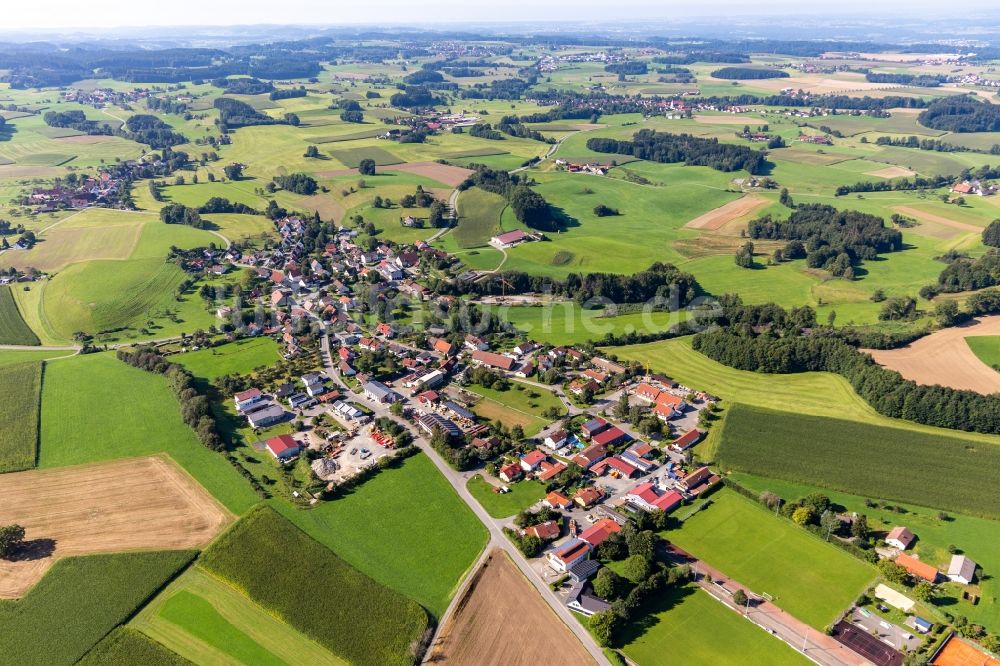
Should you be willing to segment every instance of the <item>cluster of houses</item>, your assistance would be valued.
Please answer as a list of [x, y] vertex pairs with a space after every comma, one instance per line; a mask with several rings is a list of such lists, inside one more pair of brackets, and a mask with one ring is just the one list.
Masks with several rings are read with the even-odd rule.
[[985, 196], [990, 196], [996, 194], [1000, 189], [1000, 185], [983, 183], [981, 181], [974, 179], [972, 180], [964, 180], [952, 186], [951, 192], [960, 195]]
[[91, 106], [97, 109], [110, 105], [118, 106], [126, 108], [133, 103], [149, 97], [151, 90], [143, 88], [136, 88], [130, 91], [116, 90], [108, 88], [98, 88], [91, 90], [72, 89], [59, 93], [63, 100]]
[[584, 163], [582, 164], [568, 161], [560, 158], [555, 161], [557, 167], [572, 173], [587, 173], [600, 176], [605, 176], [611, 168], [611, 164], [591, 163]]
[[832, 139], [826, 135], [815, 135], [799, 134], [797, 141], [817, 145], [832, 145]]
[[38, 207], [37, 212], [51, 212], [64, 208], [85, 208], [95, 206], [112, 206], [117, 203], [121, 190], [128, 187], [128, 176], [134, 163], [125, 162], [101, 168], [96, 176], [83, 176], [74, 183], [64, 180], [53, 186], [45, 188], [39, 187], [34, 188], [22, 200], [22, 205]]
[[953, 554], [946, 571], [942, 573], [935, 567], [906, 552], [916, 540], [916, 535], [904, 526], [896, 526], [887, 534], [885, 541], [887, 545], [899, 553], [895, 555], [895, 563], [903, 568], [914, 578], [937, 584], [941, 578], [965, 585], [971, 585], [975, 577], [976, 563], [964, 554]]

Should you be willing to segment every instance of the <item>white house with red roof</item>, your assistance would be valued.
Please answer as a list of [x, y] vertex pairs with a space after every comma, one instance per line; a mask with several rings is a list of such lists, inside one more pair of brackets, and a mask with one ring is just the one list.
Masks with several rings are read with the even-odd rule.
[[546, 460], [546, 456], [542, 451], [535, 449], [522, 457], [520, 460], [520, 465], [525, 472], [533, 472]]
[[286, 434], [270, 438], [266, 441], [265, 446], [270, 453], [279, 461], [284, 461], [295, 457], [300, 452], [301, 448], [298, 442], [290, 435]]
[[263, 394], [258, 388], [255, 388], [234, 394], [235, 407], [239, 412], [243, 412], [252, 406], [260, 402], [265, 398]]
[[609, 518], [602, 518], [593, 524], [592, 526], [580, 533], [579, 538], [588, 543], [595, 548], [601, 543], [613, 534], [621, 531], [621, 526], [616, 522]]
[[669, 513], [683, 502], [683, 497], [675, 491], [662, 492], [653, 482], [645, 482], [636, 486], [625, 495], [626, 501], [646, 511], [661, 510]]
[[574, 565], [588, 558], [592, 548], [590, 544], [580, 539], [573, 539], [555, 550], [549, 552], [546, 556], [551, 567], [559, 572], [565, 572]]

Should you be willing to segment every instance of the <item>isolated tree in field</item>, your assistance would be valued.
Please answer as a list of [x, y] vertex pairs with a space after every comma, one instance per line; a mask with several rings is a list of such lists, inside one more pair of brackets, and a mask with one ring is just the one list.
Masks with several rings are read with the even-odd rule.
[[754, 264], [753, 259], [754, 246], [752, 242], [747, 242], [742, 247], [737, 250], [735, 257], [735, 263], [739, 266], [745, 268], [752, 268]]
[[986, 227], [982, 233], [982, 241], [984, 245], [995, 247], [1000, 247], [1000, 219], [995, 219]]
[[304, 157], [309, 158], [316, 158], [321, 157], [317, 146], [311, 145], [307, 147]]
[[743, 607], [747, 605], [748, 601], [748, 597], [742, 589], [737, 589], [732, 596], [732, 601], [737, 605]]
[[359, 173], [364, 176], [374, 176], [376, 172], [376, 165], [374, 159], [366, 158], [360, 161], [358, 167]]
[[7, 558], [23, 543], [25, 535], [25, 529], [21, 526], [13, 523], [12, 525], [0, 526], [0, 558]]
[[223, 169], [226, 177], [231, 180], [237, 180], [242, 177], [244, 166], [241, 164], [233, 163], [225, 166]]
[[794, 203], [791, 197], [787, 188], [782, 188], [780, 195], [779, 202], [783, 205], [789, 208], [794, 208]]

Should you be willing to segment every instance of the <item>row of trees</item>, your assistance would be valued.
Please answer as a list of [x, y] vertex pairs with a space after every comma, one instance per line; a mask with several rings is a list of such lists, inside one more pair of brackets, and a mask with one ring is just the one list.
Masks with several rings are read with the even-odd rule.
[[687, 165], [707, 166], [720, 171], [728, 172], [744, 169], [753, 174], [762, 173], [766, 163], [765, 153], [744, 146], [721, 143], [716, 138], [708, 139], [687, 134], [674, 134], [645, 129], [636, 133], [631, 141], [608, 138], [592, 138], [587, 141], [587, 149], [597, 152], [627, 155], [640, 159], [664, 163], [683, 163]]
[[[869, 355], [860, 352], [845, 341], [840, 332], [815, 326], [815, 314], [809, 307], [788, 312], [776, 305], [744, 306], [738, 297], [727, 297], [723, 302], [722, 326], [714, 331], [696, 335], [693, 341], [694, 349], [717, 361], [738, 369], [781, 374], [811, 371], [828, 371], [844, 376], [859, 395], [881, 414], [934, 426], [993, 434], [1000, 434], [1000, 395], [990, 395], [938, 386], [924, 386], [903, 378], [900, 374], [877, 365]], [[812, 331], [808, 336], [801, 334], [806, 327]]]

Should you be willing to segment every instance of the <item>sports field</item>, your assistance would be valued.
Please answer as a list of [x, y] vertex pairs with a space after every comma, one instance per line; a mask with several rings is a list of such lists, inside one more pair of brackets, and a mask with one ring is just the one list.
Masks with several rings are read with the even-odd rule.
[[647, 621], [627, 626], [622, 633], [621, 650], [637, 664], [661, 664], [665, 656], [680, 650], [683, 654], [683, 663], [698, 666], [715, 666], [721, 664], [740, 666], [747, 663], [748, 655], [753, 655], [754, 661], [779, 666], [803, 665], [812, 663], [778, 639], [770, 635], [695, 586], [687, 586], [680, 588], [672, 588], [659, 595], [646, 606], [650, 616]]
[[759, 594], [771, 594], [775, 604], [798, 619], [821, 630], [835, 619], [875, 577], [875, 569], [787, 521], [772, 515], [764, 508], [724, 488], [711, 497], [711, 505], [687, 519], [680, 528], [663, 533], [668, 540]]
[[204, 447], [181, 419], [179, 405], [167, 386], [165, 378], [127, 365], [108, 353], [80, 356], [51, 363], [47, 367], [42, 393], [42, 405], [39, 467], [47, 468], [163, 453], [167, 453], [230, 511], [240, 515], [259, 499], [249, 485], [221, 455]]
[[272, 615], [225, 582], [207, 573], [200, 567], [192, 567], [148, 604], [129, 625], [194, 663], [224, 663], [232, 661], [248, 664], [279, 666], [286, 664], [305, 663], [327, 666], [339, 666], [346, 663], [315, 642]]
[[0, 493], [6, 500], [0, 508], [0, 524], [19, 524], [25, 527], [28, 542], [51, 543], [48, 548], [36, 547], [38, 553], [32, 558], [15, 561], [0, 560], [0, 598], [20, 597], [40, 579], [58, 558], [106, 552], [183, 549], [205, 545], [230, 521], [231, 516], [219, 505], [186, 473], [165, 457], [147, 457], [47, 470], [34, 470], [0, 475]]
[[0, 404], [0, 421], [4, 424], [0, 430], [0, 473], [27, 469], [35, 465], [38, 438], [39, 404], [43, 369], [41, 361], [26, 361], [18, 364], [0, 366], [0, 386], [5, 387], [5, 398]]
[[[960, 437], [913, 432], [863, 422], [768, 410], [741, 404], [730, 405], [724, 422], [718, 454], [719, 463], [730, 469], [818, 485], [846, 492], [874, 496], [995, 519], [1000, 518], [1000, 497], [992, 489], [991, 481], [1000, 463], [1000, 445], [993, 443], [974, 444]], [[899, 464], [904, 453], [907, 464]]]
[[228, 374], [247, 374], [258, 368], [272, 365], [279, 359], [277, 343], [272, 338], [260, 337], [240, 340], [216, 347], [210, 347], [173, 356], [170, 360], [185, 367], [194, 375], [211, 381]]
[[543, 414], [546, 410], [557, 409], [560, 416], [566, 412], [565, 407], [559, 398], [547, 390], [520, 382], [511, 379], [509, 389], [502, 391], [473, 384], [465, 389], [484, 397], [474, 406], [472, 411], [491, 421], [499, 420], [506, 425], [521, 424], [526, 436], [533, 436], [559, 416], [550, 417]]

